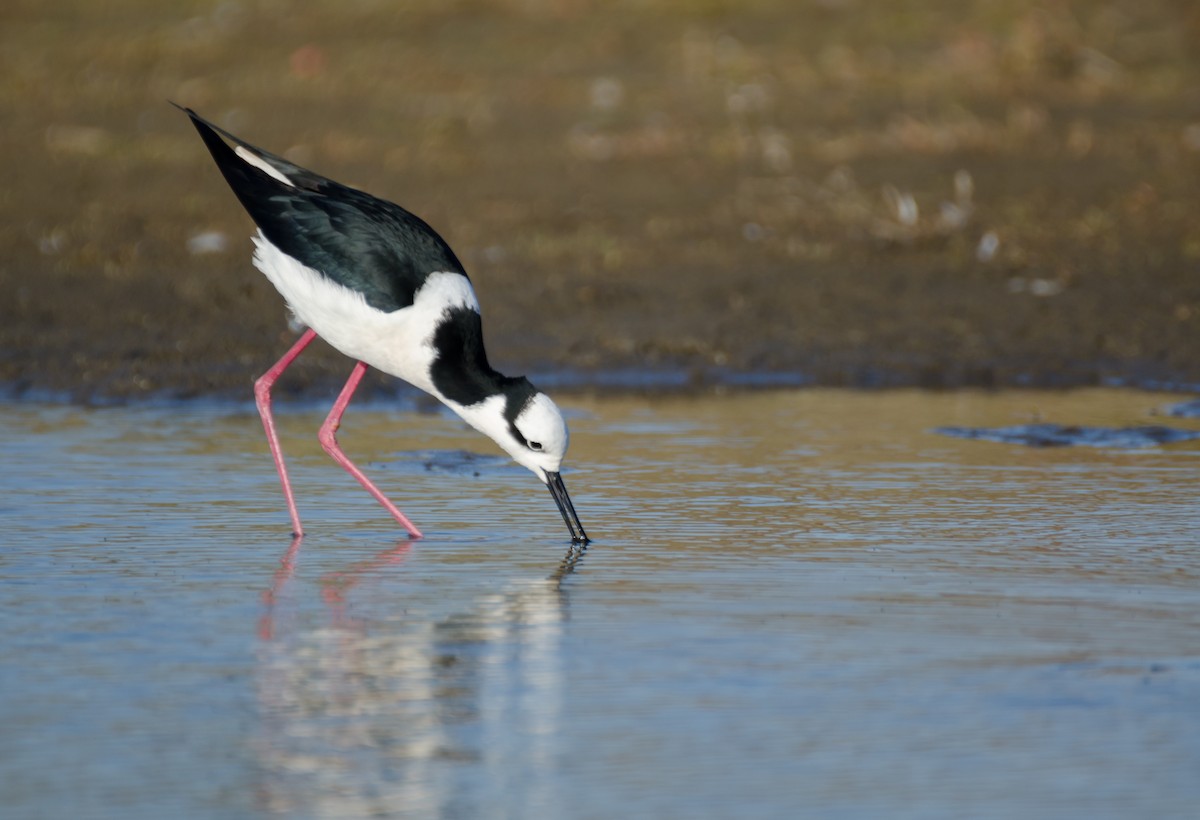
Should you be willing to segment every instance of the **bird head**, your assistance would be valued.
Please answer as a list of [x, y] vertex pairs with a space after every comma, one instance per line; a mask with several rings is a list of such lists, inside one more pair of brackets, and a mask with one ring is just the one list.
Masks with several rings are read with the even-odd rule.
[[558, 472], [565, 457], [569, 443], [569, 432], [561, 411], [546, 393], [536, 392], [517, 406], [513, 405], [521, 399], [514, 396], [508, 397], [504, 414], [507, 425], [507, 440], [499, 443], [520, 464], [528, 468], [545, 483], [549, 474]]
[[569, 432], [561, 411], [549, 396], [537, 390], [525, 379], [515, 379], [503, 391], [475, 405], [455, 408], [466, 421], [495, 441], [518, 463], [530, 470], [548, 487], [571, 533], [573, 542], [586, 544], [589, 540], [578, 518], [559, 472], [569, 444]]

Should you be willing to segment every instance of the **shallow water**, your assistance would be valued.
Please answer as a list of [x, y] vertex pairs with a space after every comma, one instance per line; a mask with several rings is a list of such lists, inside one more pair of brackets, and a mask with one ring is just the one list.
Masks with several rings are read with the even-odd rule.
[[[1003, 393], [863, 393], [813, 390], [692, 399], [568, 399], [574, 436], [567, 483], [594, 544], [576, 561], [549, 493], [452, 417], [352, 406], [340, 440], [427, 534], [412, 544], [315, 443], [320, 410], [289, 412], [281, 423], [308, 537], [294, 544], [258, 420], [248, 408], [3, 406], [0, 514], [6, 537], [0, 556], [0, 804], [11, 817], [740, 817], [1111, 817], [1191, 815], [1200, 801], [1200, 447], [1195, 442], [1143, 450], [1034, 448], [934, 436], [935, 426], [1003, 426], [1043, 421], [1094, 426], [1142, 425], [1172, 397], [1133, 392]], [[1169, 419], [1175, 427], [1200, 429], [1200, 420]]]

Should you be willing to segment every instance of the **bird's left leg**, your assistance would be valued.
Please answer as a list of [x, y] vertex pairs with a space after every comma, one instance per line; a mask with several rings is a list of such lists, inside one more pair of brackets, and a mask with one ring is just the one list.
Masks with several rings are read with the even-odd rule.
[[342, 451], [336, 440], [336, 433], [340, 426], [342, 416], [354, 393], [366, 372], [368, 366], [360, 361], [356, 365], [321, 428], [318, 437], [322, 446], [329, 455], [358, 481], [406, 530], [412, 537], [421, 537], [421, 533], [415, 526]]

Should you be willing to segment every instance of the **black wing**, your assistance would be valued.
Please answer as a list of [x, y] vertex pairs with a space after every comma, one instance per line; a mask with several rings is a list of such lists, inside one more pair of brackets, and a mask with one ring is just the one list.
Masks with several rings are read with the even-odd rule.
[[[239, 139], [184, 108], [231, 188], [267, 239], [285, 253], [337, 283], [362, 293], [371, 306], [388, 313], [411, 305], [416, 291], [431, 272], [466, 272], [446, 242], [423, 220], [394, 204], [340, 184], [302, 168]], [[255, 155], [294, 184], [288, 185], [239, 157], [222, 136]]]

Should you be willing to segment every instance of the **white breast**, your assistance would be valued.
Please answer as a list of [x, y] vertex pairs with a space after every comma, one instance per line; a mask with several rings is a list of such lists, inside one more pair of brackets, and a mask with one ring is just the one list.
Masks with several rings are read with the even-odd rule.
[[260, 232], [253, 238], [256, 248], [253, 261], [283, 296], [296, 318], [345, 355], [404, 380], [427, 392], [438, 395], [428, 375], [435, 355], [431, 342], [438, 323], [448, 308], [464, 306], [479, 312], [479, 304], [468, 279], [459, 272], [431, 272], [416, 293], [413, 305], [388, 314], [369, 305], [362, 294], [336, 283], [278, 249]]

